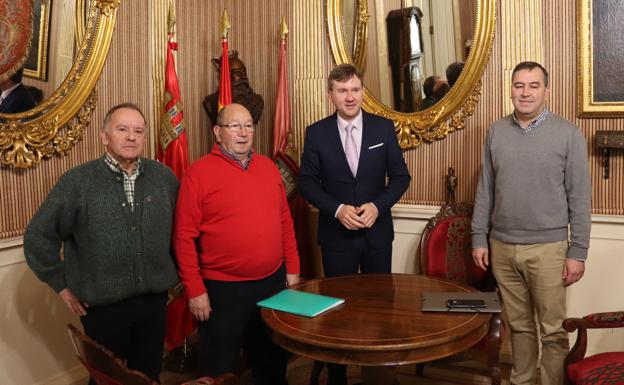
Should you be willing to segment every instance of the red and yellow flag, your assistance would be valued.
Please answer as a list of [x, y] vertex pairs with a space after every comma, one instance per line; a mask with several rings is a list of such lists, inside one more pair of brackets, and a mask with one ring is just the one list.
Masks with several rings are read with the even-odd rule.
[[305, 200], [297, 191], [297, 178], [299, 171], [296, 149], [293, 143], [290, 116], [286, 52], [286, 36], [288, 32], [284, 17], [280, 25], [281, 35], [279, 54], [278, 77], [274, 128], [273, 157], [280, 171], [286, 191], [293, 220], [295, 233], [300, 259], [301, 276], [305, 278], [315, 278], [316, 276], [313, 254], [309, 237], [308, 214], [308, 206]]
[[[164, 98], [164, 107], [161, 117], [161, 123], [157, 159], [171, 168], [180, 181], [189, 165], [188, 146], [183, 123], [183, 109], [173, 54], [173, 50], [177, 50], [177, 43], [173, 41], [174, 35], [172, 31], [168, 34], [165, 73]], [[188, 300], [184, 295], [179, 295], [168, 303], [166, 316], [167, 320], [167, 328], [165, 338], [167, 350], [171, 350], [183, 343], [186, 337], [196, 329], [196, 323], [188, 307]], [[173, 31], [175, 20], [171, 7], [169, 13], [169, 30]]]
[[225, 106], [232, 103], [231, 81], [230, 76], [228, 41], [227, 35], [229, 30], [231, 27], [228, 16], [227, 9], [224, 9], [221, 20], [222, 34], [221, 45], [222, 43], [222, 50], [220, 70], [219, 98], [218, 103], [218, 112]]
[[183, 109], [173, 55], [173, 51], [177, 49], [177, 43], [173, 41], [173, 33], [169, 33], [168, 36], [166, 62], [165, 76], [164, 107], [161, 117], [161, 125], [159, 139], [159, 145], [157, 159], [171, 168], [180, 181], [189, 165], [188, 146], [183, 121]]

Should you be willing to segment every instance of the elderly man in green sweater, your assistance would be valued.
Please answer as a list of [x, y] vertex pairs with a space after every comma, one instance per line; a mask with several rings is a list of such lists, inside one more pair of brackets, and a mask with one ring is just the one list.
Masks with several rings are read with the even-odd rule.
[[[568, 349], [568, 336], [561, 324], [566, 317], [566, 287], [580, 280], [583, 275], [589, 244], [591, 220], [590, 215], [591, 193], [586, 142], [578, 127], [550, 112], [545, 106], [548, 93], [548, 73], [540, 64], [533, 62], [521, 62], [513, 70], [511, 95], [515, 113], [496, 121], [489, 129], [484, 146], [483, 167], [479, 181], [472, 223], [472, 237], [473, 257], [477, 266], [485, 270], [490, 262], [500, 290], [511, 331], [513, 364], [510, 380], [514, 385], [533, 385], [537, 374], [538, 346], [535, 313], [539, 324], [542, 352], [540, 377], [542, 385], [563, 385], [563, 362]], [[487, 235], [489, 231], [491, 257], [488, 251]]]
[[141, 157], [146, 141], [146, 122], [143, 114], [136, 105], [125, 103], [114, 107], [106, 114], [100, 136], [107, 151], [102, 157], [69, 170], [58, 181], [30, 222], [24, 237], [24, 250], [27, 263], [39, 279], [51, 286], [59, 295], [71, 311], [80, 316], [86, 333], [126, 361], [129, 368], [138, 370], [158, 381], [162, 360], [167, 294], [167, 290], [178, 282], [170, 244], [174, 209], [177, 196], [178, 182], [171, 170], [157, 162]]

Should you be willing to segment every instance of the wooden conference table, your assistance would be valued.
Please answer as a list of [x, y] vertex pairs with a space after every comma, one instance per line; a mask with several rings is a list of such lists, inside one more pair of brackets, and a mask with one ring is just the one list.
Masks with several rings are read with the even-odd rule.
[[[421, 312], [421, 292], [460, 292], [477, 291], [472, 288], [451, 281], [410, 274], [379, 274], [375, 275], [359, 275], [311, 280], [297, 285], [294, 289], [346, 299], [344, 304], [316, 317], [308, 318], [266, 308], [262, 308], [262, 317], [272, 332], [272, 338], [278, 345], [296, 354], [320, 361], [369, 367], [390, 366], [425, 362], [449, 356], [465, 350], [475, 344], [486, 334], [491, 313], [467, 313]], [[363, 370], [363, 384], [368, 382]]]

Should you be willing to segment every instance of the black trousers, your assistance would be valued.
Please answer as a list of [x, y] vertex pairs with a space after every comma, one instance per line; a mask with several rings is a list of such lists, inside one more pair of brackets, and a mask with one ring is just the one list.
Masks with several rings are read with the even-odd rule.
[[[324, 273], [326, 277], [334, 277], [357, 274], [360, 271], [365, 274], [376, 273], [391, 273], [391, 267], [392, 245], [377, 250], [371, 246], [364, 235], [359, 235], [354, 237], [347, 249], [339, 250], [334, 250], [330, 247], [322, 247], [323, 263]], [[346, 376], [346, 365], [328, 363], [329, 379], [342, 378]]]
[[273, 343], [266, 326], [261, 318], [260, 309], [255, 303], [284, 289], [286, 280], [285, 266], [282, 266], [277, 272], [261, 280], [232, 282], [228, 281], [204, 280], [209, 297], [212, 310], [209, 319], [198, 324], [200, 342], [199, 365], [202, 375], [215, 377], [224, 373], [233, 371], [242, 347], [247, 355], [255, 385], [288, 385], [285, 376], [289, 353]]
[[[141, 371], [154, 380], [159, 381], [164, 345], [167, 293], [147, 294], [126, 299], [109, 305], [88, 307], [86, 316], [80, 317], [86, 334], [110, 350], [118, 357], [126, 362], [129, 369]], [[91, 380], [90, 385], [95, 383]]]
[[333, 277], [357, 274], [360, 271], [365, 274], [374, 273], [389, 273], [391, 269], [392, 245], [391, 243], [386, 247], [378, 249], [373, 248], [363, 234], [358, 234], [351, 239], [347, 248], [337, 250], [327, 245], [322, 246], [323, 266], [325, 276], [329, 277]]

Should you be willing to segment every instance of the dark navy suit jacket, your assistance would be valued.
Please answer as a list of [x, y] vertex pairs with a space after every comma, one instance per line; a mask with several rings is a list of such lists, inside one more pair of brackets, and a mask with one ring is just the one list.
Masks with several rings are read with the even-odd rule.
[[17, 113], [26, 111], [35, 107], [36, 106], [36, 102], [32, 95], [24, 85], [20, 84], [12, 91], [9, 94], [2, 102], [0, 106], [0, 113]]
[[[390, 247], [394, 236], [391, 212], [391, 207], [398, 201], [409, 185], [410, 176], [397, 140], [393, 124], [390, 120], [362, 111], [362, 141], [357, 173], [354, 178], [348, 164], [338, 130], [337, 115], [334, 114], [307, 127], [299, 178], [299, 186], [302, 194], [307, 200], [319, 209], [318, 240], [321, 246], [337, 250], [346, 249], [348, 240], [363, 231], [373, 248]], [[378, 219], [370, 229], [348, 230], [334, 216], [340, 204], [361, 205], [368, 202], [374, 203], [379, 212]]]

